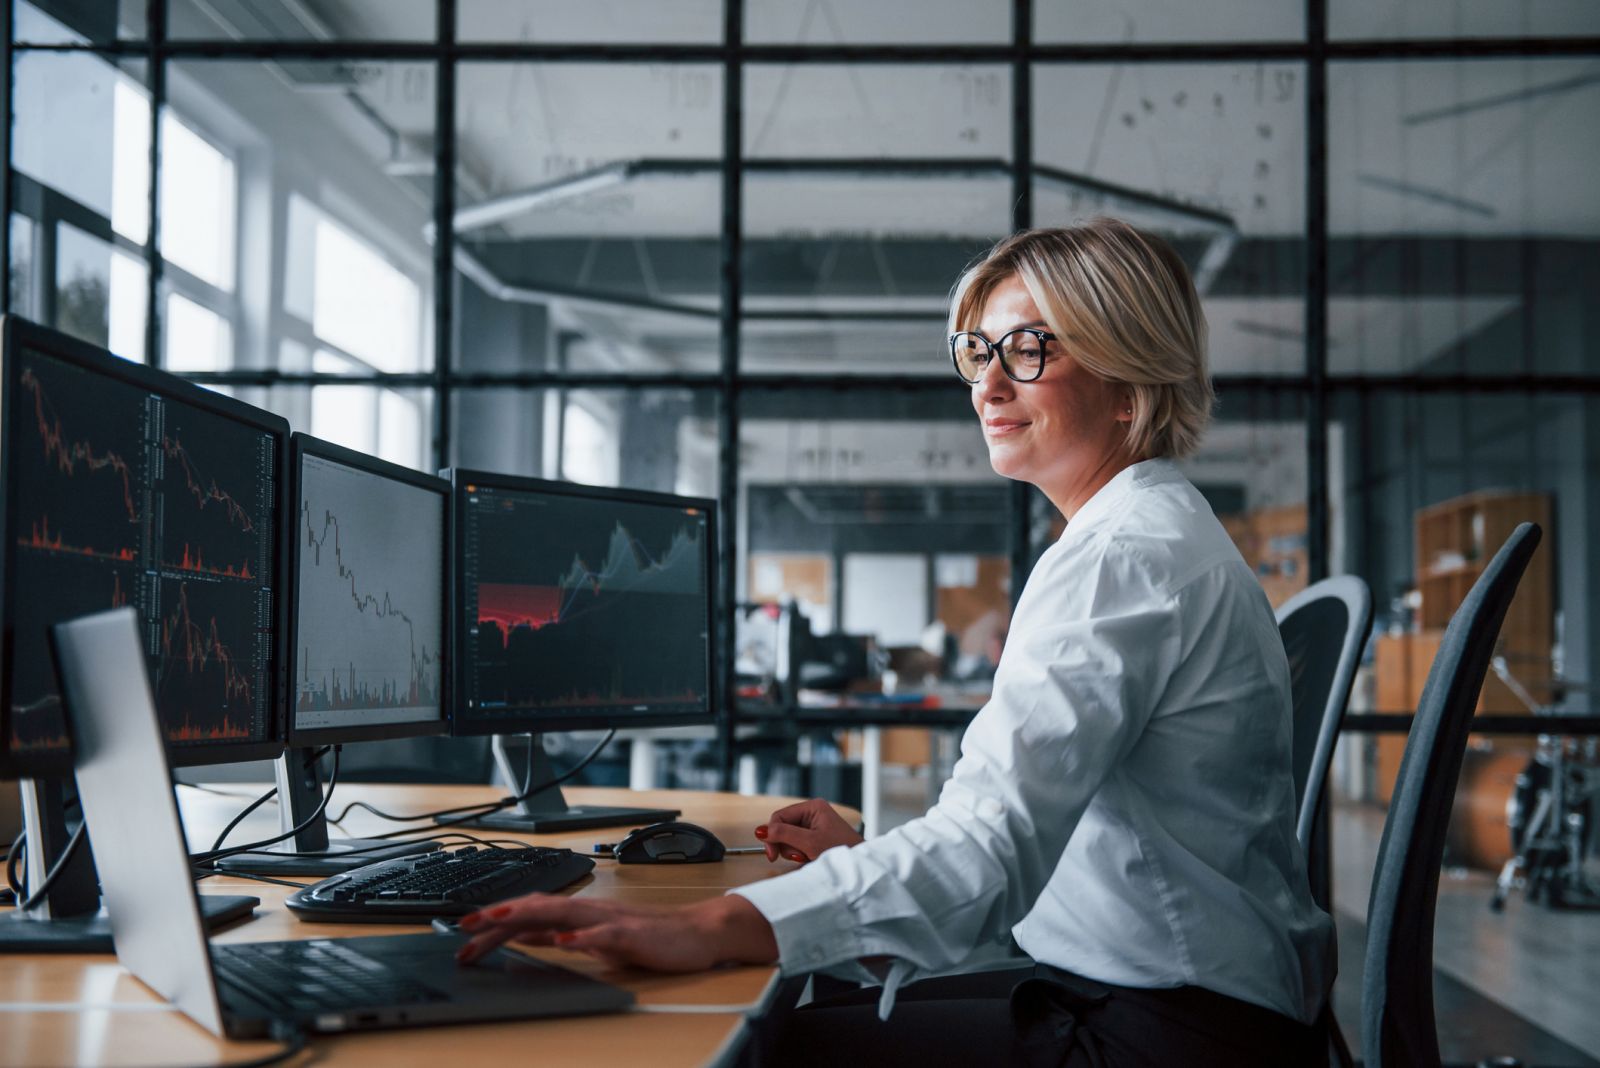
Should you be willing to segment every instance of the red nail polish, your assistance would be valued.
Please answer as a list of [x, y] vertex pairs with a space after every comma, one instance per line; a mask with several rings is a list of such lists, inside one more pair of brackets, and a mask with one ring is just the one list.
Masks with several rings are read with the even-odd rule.
[[785, 854], [786, 859], [797, 862], [805, 862], [807, 858], [802, 854], [798, 852], [790, 852]]
[[577, 934], [571, 931], [562, 931], [555, 934], [552, 940], [557, 944], [568, 944], [576, 940]]
[[512, 910], [510, 906], [506, 905], [502, 905], [488, 910], [486, 914], [490, 919], [497, 920], [503, 919], [511, 915]]
[[755, 828], [754, 835], [759, 839], [766, 839], [768, 836], [768, 829], [766, 825], [760, 825]]

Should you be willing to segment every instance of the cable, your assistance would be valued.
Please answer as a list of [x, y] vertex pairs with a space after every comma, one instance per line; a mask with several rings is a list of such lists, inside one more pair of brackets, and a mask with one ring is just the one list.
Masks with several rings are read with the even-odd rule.
[[[509, 808], [538, 793], [561, 785], [577, 775], [594, 760], [613, 738], [616, 732], [613, 727], [579, 762], [565, 772], [535, 787], [499, 801], [473, 807], [481, 810], [462, 817], [452, 819], [438, 818], [454, 810], [446, 810], [429, 816], [437, 820], [435, 826], [445, 827], [465, 824], [489, 814]], [[379, 840], [416, 832], [412, 829], [402, 829], [373, 836]], [[427, 817], [408, 817], [412, 819]]]
[[246, 818], [253, 812], [274, 797], [278, 789], [274, 787], [253, 801], [234, 817], [223, 829], [216, 838], [211, 847], [212, 853], [221, 850], [228, 835]]
[[8, 887], [16, 900], [20, 900], [24, 891], [22, 877], [19, 873], [20, 864], [24, 853], [27, 834], [25, 830], [17, 835], [8, 851], [6, 861], [6, 873]]
[[224, 790], [208, 785], [175, 780], [173, 785], [223, 797], [234, 799], [243, 799], [249, 797], [249, 793], [240, 793], [228, 790]]
[[334, 759], [328, 785], [317, 806], [309, 816], [297, 826], [274, 837], [240, 846], [194, 854], [189, 857], [191, 865], [213, 865], [216, 860], [242, 853], [253, 852], [293, 837], [315, 824], [323, 815], [338, 781], [341, 747], [337, 744], [333, 748]]
[[[411, 840], [416, 841], [433, 841], [460, 840], [484, 847], [516, 849], [527, 848], [527, 843], [517, 839], [501, 838], [486, 838], [458, 832], [446, 832]], [[193, 872], [196, 882], [219, 875], [243, 878], [301, 889], [309, 884], [241, 871], [230, 870], [225, 872], [215, 869], [196, 867]], [[341, 856], [358, 856], [365, 853], [384, 852], [394, 847], [387, 845], [345, 851]]]
[[[414, 815], [397, 815], [383, 811], [365, 802], [357, 801], [349, 803], [331, 823], [340, 824], [353, 809], [360, 808], [382, 819], [394, 822], [415, 822], [442, 819], [464, 813], [471, 813], [461, 819], [442, 822], [437, 826], [454, 826], [511, 807], [544, 790], [561, 785], [579, 773], [596, 759], [617, 733], [612, 729], [578, 762], [564, 773], [536, 786], [526, 786], [520, 792], [496, 801], [450, 808]], [[410, 830], [401, 830], [374, 837], [386, 838], [414, 832]]]
[[228, 1068], [267, 1068], [271, 1065], [279, 1064], [294, 1057], [306, 1048], [307, 1036], [304, 1031], [288, 1021], [274, 1020], [270, 1027], [270, 1038], [284, 1044], [282, 1048], [258, 1059], [232, 1064]]
[[285, 886], [295, 889], [302, 889], [306, 884], [259, 874], [240, 871], [224, 871], [216, 869], [194, 868], [192, 873], [196, 882], [216, 876], [226, 875], [230, 877], [236, 877]]
[[[217, 837], [211, 848], [212, 853], [221, 850], [225, 839], [237, 826], [255, 810], [275, 797], [277, 793], [277, 787], [275, 786], [253, 801], [228, 824]], [[308, 765], [320, 759], [330, 751], [331, 746], [326, 746], [305, 757]], [[208, 790], [208, 792], [235, 797], [240, 795], [229, 794], [222, 791]], [[332, 790], [331, 784], [327, 794], [331, 797]], [[207, 789], [201, 786], [196, 789]]]
[[36, 890], [24, 900], [20, 900], [17, 908], [21, 911], [32, 910], [42, 903], [61, 874], [67, 868], [77, 849], [87, 837], [87, 823], [82, 821], [69, 839], [60, 856], [51, 867]]

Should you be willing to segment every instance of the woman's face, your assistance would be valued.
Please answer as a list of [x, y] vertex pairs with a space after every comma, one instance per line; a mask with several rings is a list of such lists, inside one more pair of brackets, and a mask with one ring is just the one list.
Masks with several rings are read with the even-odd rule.
[[[1070, 356], [1070, 338], [1048, 342], [1040, 378], [1020, 384], [1006, 375], [998, 359], [990, 359], [982, 378], [970, 388], [972, 403], [981, 421], [993, 468], [999, 475], [1036, 485], [1068, 516], [1102, 484], [1107, 467], [1113, 475], [1131, 458], [1124, 456], [1129, 399], [1125, 391], [1093, 375]], [[986, 337], [994, 340], [1019, 327], [1051, 329], [1020, 278], [1014, 276], [997, 285], [985, 303], [977, 329]]]

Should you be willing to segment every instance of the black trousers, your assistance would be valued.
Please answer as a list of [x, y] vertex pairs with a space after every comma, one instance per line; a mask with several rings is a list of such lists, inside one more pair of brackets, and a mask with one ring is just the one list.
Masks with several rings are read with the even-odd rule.
[[1322, 1028], [1302, 1024], [1261, 1007], [1195, 987], [1155, 990], [1109, 986], [1043, 965], [1026, 968], [923, 980], [900, 989], [889, 1021], [877, 1019], [878, 988], [863, 988], [798, 1009], [769, 1046], [778, 1065], [862, 1064], [880, 1068], [887, 1065], [1010, 1064], [1059, 1068], [1294, 1068], [1326, 1068], [1328, 1044]]

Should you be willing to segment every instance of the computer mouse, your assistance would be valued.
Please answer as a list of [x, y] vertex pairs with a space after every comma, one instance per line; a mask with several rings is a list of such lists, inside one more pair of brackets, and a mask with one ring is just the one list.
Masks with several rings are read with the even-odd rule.
[[615, 846], [614, 855], [618, 863], [701, 863], [722, 861], [725, 854], [724, 844], [711, 832], [695, 824], [677, 821], [655, 824], [634, 830]]

